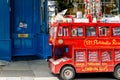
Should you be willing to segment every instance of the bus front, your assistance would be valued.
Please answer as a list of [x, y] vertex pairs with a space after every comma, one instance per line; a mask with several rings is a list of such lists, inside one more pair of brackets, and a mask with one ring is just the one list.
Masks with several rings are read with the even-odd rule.
[[70, 29], [69, 23], [59, 23], [59, 24], [55, 26], [51, 26], [50, 28], [50, 32], [49, 43], [52, 47], [52, 56], [48, 61], [48, 65], [51, 71], [55, 74], [59, 74], [60, 73], [60, 69], [64, 66], [63, 65], [70, 63], [72, 63], [72, 52], [71, 54], [72, 50], [72, 46], [70, 44], [70, 38], [69, 29], [70, 31], [69, 27]]

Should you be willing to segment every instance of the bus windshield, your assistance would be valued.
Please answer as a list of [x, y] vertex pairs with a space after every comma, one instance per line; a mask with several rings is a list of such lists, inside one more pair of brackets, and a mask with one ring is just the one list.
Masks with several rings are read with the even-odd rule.
[[63, 46], [59, 47], [61, 46], [56, 46], [54, 49], [53, 54], [54, 52], [53, 57], [56, 59], [60, 59], [58, 58], [66, 57], [70, 58], [69, 54], [70, 56], [69, 51], [69, 50], [68, 46], [64, 46], [66, 45]]

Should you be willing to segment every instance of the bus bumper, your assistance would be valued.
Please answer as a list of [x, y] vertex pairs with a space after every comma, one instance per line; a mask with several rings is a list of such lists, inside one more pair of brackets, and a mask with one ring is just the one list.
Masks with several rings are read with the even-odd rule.
[[48, 66], [52, 73], [57, 74], [59, 74], [59, 66], [58, 68], [57, 64], [55, 64], [56, 61], [55, 60], [51, 58], [51, 59], [48, 60]]

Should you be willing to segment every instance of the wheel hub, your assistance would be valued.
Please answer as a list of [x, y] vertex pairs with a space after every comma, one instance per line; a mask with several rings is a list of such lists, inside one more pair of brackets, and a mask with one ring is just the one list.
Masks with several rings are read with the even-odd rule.
[[73, 75], [73, 74], [70, 70], [66, 70], [65, 73], [66, 78], [70, 79]]
[[70, 75], [70, 72], [68, 71], [67, 70], [65, 74], [68, 76]]

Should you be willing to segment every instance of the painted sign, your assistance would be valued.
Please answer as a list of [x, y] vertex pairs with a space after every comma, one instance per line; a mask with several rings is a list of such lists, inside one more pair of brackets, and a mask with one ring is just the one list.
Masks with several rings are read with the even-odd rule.
[[84, 46], [120, 46], [120, 40], [113, 39], [109, 40], [95, 40], [97, 39], [92, 40], [88, 39], [89, 40], [84, 40]]
[[95, 67], [91, 66], [90, 67], [86, 67], [82, 69], [83, 73], [85, 71], [91, 71], [89, 72], [96, 71], [108, 71], [108, 67], [106, 66], [102, 66], [98, 67], [94, 66]]
[[[77, 68], [78, 67], [81, 67], [81, 71], [85, 72], [88, 71], [92, 72], [93, 71], [108, 71], [108, 64], [107, 63], [103, 63], [104, 65], [105, 66], [101, 66], [101, 63], [96, 63], [98, 62], [94, 63], [90, 62], [91, 63], [76, 63]], [[87, 66], [86, 67], [86, 65], [87, 65]]]
[[[98, 62], [91, 62], [83, 63], [85, 62], [80, 63], [82, 62], [78, 62], [77, 61], [76, 66], [80, 67], [83, 66], [87, 66], [85, 65], [90, 66], [100, 66], [102, 64]], [[107, 66], [108, 66], [108, 64], [103, 62], [102, 65]]]

